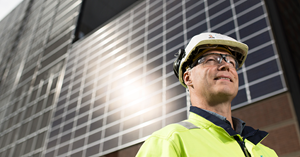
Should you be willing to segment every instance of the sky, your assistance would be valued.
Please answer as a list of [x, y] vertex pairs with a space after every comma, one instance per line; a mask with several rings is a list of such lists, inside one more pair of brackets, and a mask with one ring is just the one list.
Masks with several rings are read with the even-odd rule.
[[22, 2], [24, 0], [0, 0], [0, 21], [15, 8], [18, 4]]

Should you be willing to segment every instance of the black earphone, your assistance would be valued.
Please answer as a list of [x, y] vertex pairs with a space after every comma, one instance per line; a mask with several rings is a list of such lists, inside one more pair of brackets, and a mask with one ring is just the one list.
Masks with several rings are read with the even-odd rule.
[[186, 54], [184, 49], [179, 49], [179, 50], [175, 55], [175, 57], [177, 57], [173, 64], [173, 70], [177, 78], [179, 78], [178, 76], [180, 64], [181, 60], [185, 57]]

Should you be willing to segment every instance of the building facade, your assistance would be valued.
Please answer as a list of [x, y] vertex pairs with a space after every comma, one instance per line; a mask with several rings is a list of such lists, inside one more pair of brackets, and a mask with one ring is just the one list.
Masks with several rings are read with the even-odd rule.
[[[300, 40], [296, 33], [300, 26], [299, 1], [290, 1], [287, 5], [286, 1], [256, 0], [203, 0], [199, 1], [189, 0], [140, 0], [124, 1], [56, 0], [25, 0], [0, 22], [0, 70], [1, 74], [0, 91], [0, 156], [10, 157], [21, 156], [65, 157], [98, 156], [117, 157], [134, 156], [142, 143], [151, 133], [169, 124], [178, 122], [187, 118], [190, 103], [185, 88], [181, 86], [172, 69], [175, 53], [186, 45], [192, 36], [204, 32], [216, 32], [228, 35], [247, 44], [250, 48], [248, 57], [242, 68], [238, 70], [239, 80], [239, 93], [232, 103], [233, 115], [242, 119], [249, 125], [270, 132], [264, 144], [274, 149], [281, 156], [300, 156], [299, 113], [300, 94], [298, 57]], [[294, 19], [291, 15], [298, 15]]]

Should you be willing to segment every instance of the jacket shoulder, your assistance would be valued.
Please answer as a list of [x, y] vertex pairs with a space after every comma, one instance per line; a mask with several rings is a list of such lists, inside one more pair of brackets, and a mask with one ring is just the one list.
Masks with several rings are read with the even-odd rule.
[[197, 129], [197, 128], [199, 129], [200, 128], [196, 126], [190, 122], [186, 120], [184, 121], [182, 121], [178, 123], [170, 124], [159, 130], [153, 133], [151, 136], [153, 136], [161, 138], [167, 139], [174, 135], [174, 134], [178, 134], [180, 133], [189, 131], [191, 129]]

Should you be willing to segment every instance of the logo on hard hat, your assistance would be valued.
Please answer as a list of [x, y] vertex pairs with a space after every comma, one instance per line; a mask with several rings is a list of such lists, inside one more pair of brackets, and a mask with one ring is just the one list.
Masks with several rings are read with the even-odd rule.
[[209, 38], [212, 39], [210, 38], [215, 38], [213, 35], [209, 34]]

